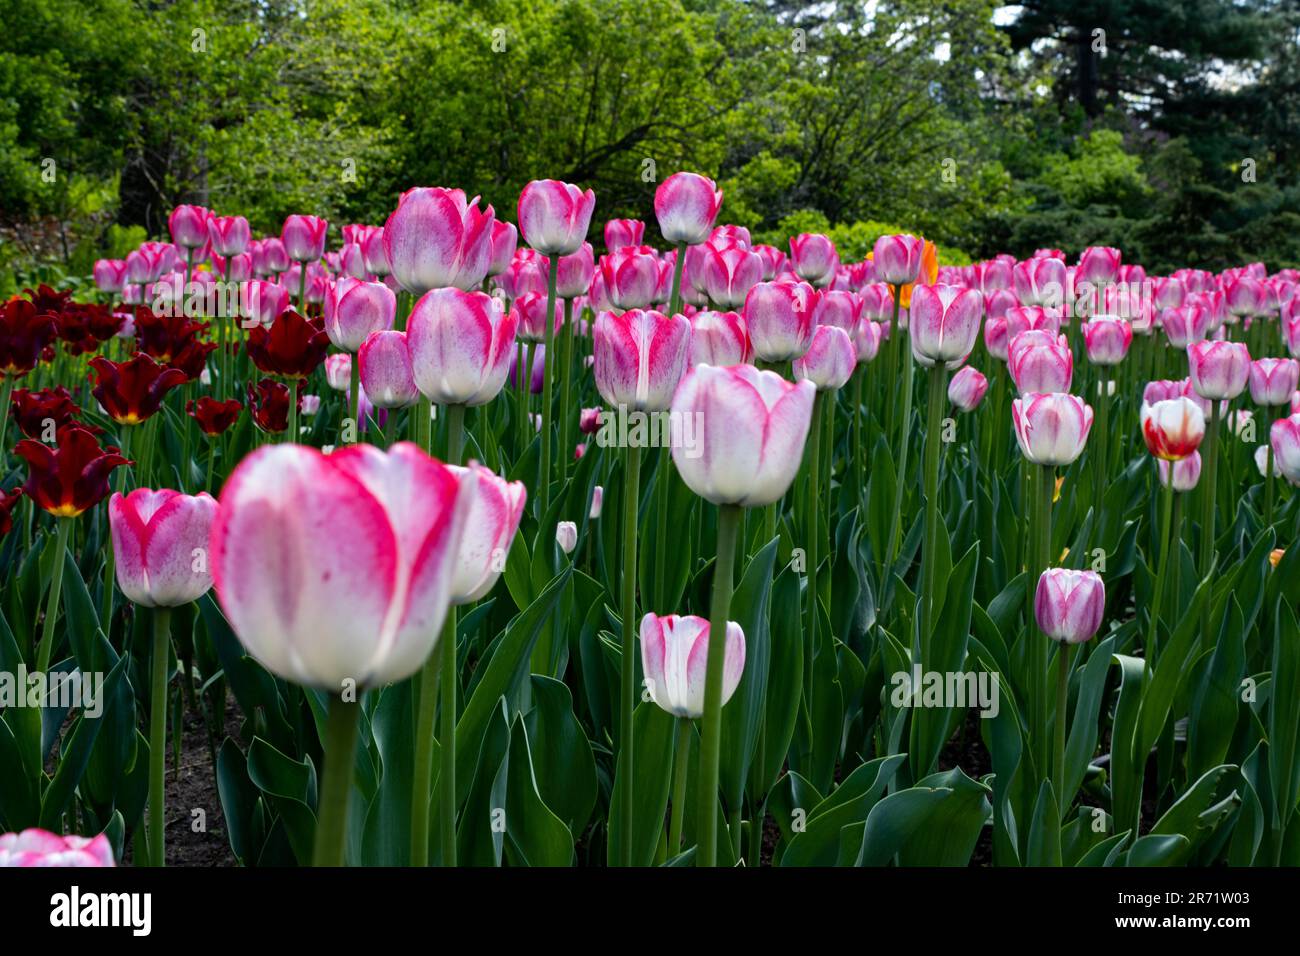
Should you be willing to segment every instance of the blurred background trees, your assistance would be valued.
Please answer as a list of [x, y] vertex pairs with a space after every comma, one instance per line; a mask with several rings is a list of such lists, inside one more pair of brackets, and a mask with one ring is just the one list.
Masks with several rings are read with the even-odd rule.
[[1210, 268], [1257, 259], [1274, 268], [1300, 264], [1300, 0], [1042, 0], [1008, 8], [985, 0], [883, 0], [811, 3], [760, 0], [0, 0], [0, 294], [43, 266], [60, 274], [86, 274], [92, 259], [163, 231], [168, 210], [182, 200], [246, 214], [261, 230], [274, 231], [288, 212], [312, 210], [337, 221], [382, 222], [402, 189], [418, 184], [456, 185], [481, 194], [508, 218], [522, 184], [540, 175], [572, 180], [597, 189], [600, 218], [648, 215], [656, 182], [681, 167], [714, 174], [726, 191], [725, 218], [773, 239], [802, 228], [830, 231], [849, 257], [861, 255], [881, 229], [910, 228], [938, 241], [949, 262], [1046, 246], [1116, 245], [1155, 272], [1186, 264]]

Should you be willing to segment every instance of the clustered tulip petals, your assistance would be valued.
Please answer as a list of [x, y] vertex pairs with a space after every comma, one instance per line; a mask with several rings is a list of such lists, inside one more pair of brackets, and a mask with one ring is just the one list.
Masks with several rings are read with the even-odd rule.
[[1041, 630], [1053, 640], [1067, 644], [1080, 644], [1092, 638], [1100, 626], [1105, 606], [1105, 587], [1097, 572], [1050, 568], [1042, 573], [1037, 584], [1034, 601], [1035, 618]]
[[[696, 719], [704, 716], [705, 676], [710, 634], [710, 621], [697, 616], [657, 615], [650, 613], [644, 616], [640, 625], [641, 654], [647, 692], [659, 707], [677, 717]], [[728, 620], [725, 635], [722, 698], [723, 705], [732, 697], [743, 675], [745, 659], [745, 637], [740, 625]]]

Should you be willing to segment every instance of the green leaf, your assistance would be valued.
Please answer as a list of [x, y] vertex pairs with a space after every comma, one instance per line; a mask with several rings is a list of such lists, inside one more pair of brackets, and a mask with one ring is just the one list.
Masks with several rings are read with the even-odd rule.
[[[634, 806], [632, 810], [632, 866], [647, 866], [651, 864], [663, 830], [671, 783], [676, 719], [652, 702], [643, 702], [634, 710], [633, 737]], [[608, 860], [612, 866], [622, 860], [622, 820], [625, 812], [618, 777], [624, 768], [621, 759], [616, 769], [612, 793], [608, 827]]]
[[567, 827], [575, 837], [583, 832], [596, 802], [597, 792], [597, 772], [591, 745], [573, 711], [572, 695], [564, 683], [535, 673], [531, 678], [533, 707], [525, 716], [528, 744], [537, 790], [541, 799]]
[[513, 864], [533, 866], [568, 866], [574, 861], [573, 837], [563, 821], [551, 811], [541, 797], [530, 753], [528, 730], [522, 719], [517, 719], [511, 731], [505, 829], [507, 855]]

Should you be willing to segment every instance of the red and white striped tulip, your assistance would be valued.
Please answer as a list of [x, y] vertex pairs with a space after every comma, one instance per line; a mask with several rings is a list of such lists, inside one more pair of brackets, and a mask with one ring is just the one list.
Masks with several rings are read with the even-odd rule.
[[[668, 713], [680, 718], [697, 719], [704, 715], [706, 669], [711, 623], [704, 617], [668, 615], [662, 617], [648, 612], [640, 623], [641, 656], [647, 691], [655, 704]], [[722, 705], [726, 704], [735, 692], [743, 674], [745, 659], [745, 640], [741, 625], [729, 620], [726, 628], [722, 680]]]
[[1199, 404], [1185, 396], [1169, 398], [1150, 403], [1144, 401], [1140, 411], [1140, 423], [1144, 439], [1151, 454], [1157, 458], [1167, 461], [1178, 461], [1188, 457], [1198, 449], [1205, 434], [1205, 416]]
[[482, 292], [465, 292], [451, 287], [428, 292], [417, 302], [408, 321], [407, 339], [415, 383], [422, 393], [434, 403], [445, 404], [482, 405], [492, 400], [504, 386], [514, 351], [517, 320], [516, 313], [503, 314], [499, 300]]

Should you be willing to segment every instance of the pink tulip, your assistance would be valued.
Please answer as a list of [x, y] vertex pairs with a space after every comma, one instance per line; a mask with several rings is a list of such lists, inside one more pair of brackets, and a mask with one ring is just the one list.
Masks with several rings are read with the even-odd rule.
[[712, 231], [708, 241], [720, 245], [726, 243], [737, 243], [747, 248], [752, 248], [753, 244], [750, 231], [746, 227], [732, 224], [723, 224], [715, 227]]
[[418, 296], [433, 289], [451, 287], [467, 291], [480, 286], [491, 265], [494, 211], [490, 205], [480, 210], [478, 197], [468, 200], [462, 190], [437, 187], [417, 187], [404, 192], [383, 228], [383, 244], [391, 272], [403, 289]]
[[350, 387], [350, 382], [352, 355], [345, 353], [336, 353], [325, 357], [324, 366], [327, 383], [331, 388], [337, 391], [347, 391]]
[[415, 383], [407, 333], [394, 330], [380, 330], [370, 334], [360, 348], [357, 357], [362, 388], [376, 407], [387, 409], [412, 406], [420, 399], [420, 393]]
[[1036, 306], [1010, 306], [1005, 313], [1008, 343], [1015, 340], [1020, 333], [1026, 331], [1044, 331], [1056, 336], [1060, 332], [1062, 317], [1059, 310]]
[[795, 380], [810, 380], [819, 391], [830, 391], [837, 390], [847, 383], [853, 372], [856, 364], [856, 352], [849, 334], [839, 326], [824, 325], [816, 327], [809, 349], [792, 363]]
[[208, 238], [215, 253], [224, 257], [228, 257], [241, 254], [247, 249], [251, 236], [249, 224], [244, 216], [221, 216], [211, 215], [207, 223]]
[[576, 253], [586, 239], [595, 205], [595, 193], [589, 189], [584, 192], [578, 186], [554, 180], [535, 180], [525, 185], [518, 202], [518, 221], [520, 233], [529, 246], [546, 256], [564, 256]]
[[1157, 471], [1162, 486], [1169, 487], [1172, 479], [1173, 490], [1177, 492], [1188, 492], [1194, 489], [1198, 483], [1202, 464], [1200, 453], [1195, 451], [1189, 456], [1172, 462], [1164, 459], [1157, 459]]
[[869, 363], [875, 359], [878, 354], [883, 335], [883, 326], [879, 323], [863, 317], [858, 323], [854, 331], [853, 337], [857, 364]]
[[1059, 308], [1064, 305], [1067, 285], [1067, 271], [1065, 263], [1060, 259], [1052, 257], [1038, 257], [1015, 264], [1013, 268], [1013, 280], [1016, 293], [1023, 305]]
[[167, 262], [165, 249], [154, 243], [146, 243], [128, 253], [125, 262], [125, 274], [126, 282], [133, 285], [147, 285], [157, 280], [164, 273]]
[[1223, 341], [1202, 341], [1191, 344], [1187, 349], [1191, 381], [1196, 393], [1203, 398], [1210, 400], [1232, 399], [1240, 395], [1246, 386], [1250, 369], [1250, 356], [1245, 344]]
[[814, 328], [813, 317], [821, 294], [806, 283], [799, 282], [776, 281], [757, 283], [749, 292], [744, 303], [743, 314], [757, 358], [770, 362], [785, 362], [801, 356], [810, 346]]
[[1181, 397], [1162, 399], [1153, 403], [1143, 402], [1140, 411], [1140, 423], [1144, 439], [1151, 454], [1159, 459], [1167, 461], [1179, 461], [1188, 457], [1198, 449], [1205, 434], [1205, 416], [1200, 406], [1189, 397]]
[[337, 692], [350, 680], [361, 689], [402, 680], [417, 671], [435, 647], [448, 605], [468, 502], [454, 473], [412, 444], [401, 441], [385, 453], [368, 444], [351, 445], [327, 455], [295, 443], [261, 447], [242, 460], [225, 483], [211, 537], [214, 586], [228, 622], [249, 653], [278, 677]]
[[504, 386], [514, 348], [517, 320], [516, 313], [503, 314], [498, 300], [481, 292], [466, 292], [445, 287], [428, 292], [417, 302], [408, 322], [408, 341], [415, 382], [425, 396], [437, 404], [482, 405], [494, 398]]
[[1288, 351], [1292, 357], [1300, 359], [1300, 298], [1294, 300], [1284, 308], [1281, 322], [1282, 332]]
[[1151, 296], [1154, 307], [1159, 310], [1182, 307], [1186, 297], [1186, 289], [1181, 279], [1172, 276], [1170, 277], [1152, 277], [1151, 282]]
[[661, 411], [668, 408], [686, 366], [690, 343], [690, 322], [682, 315], [670, 317], [656, 311], [630, 310], [623, 313], [603, 312], [596, 319], [594, 330], [594, 374], [599, 393], [611, 407], [642, 411]]
[[771, 245], [762, 244], [753, 246], [753, 251], [759, 255], [763, 265], [763, 281], [772, 281], [784, 268], [787, 258], [784, 252]]
[[1042, 573], [1036, 587], [1034, 605], [1035, 617], [1041, 631], [1053, 640], [1070, 645], [1083, 643], [1091, 639], [1100, 627], [1105, 607], [1105, 589], [1101, 577], [1095, 572], [1050, 567]]
[[916, 282], [920, 273], [924, 242], [921, 238], [908, 234], [879, 236], [875, 242], [873, 252], [873, 263], [876, 280], [893, 286], [899, 286]]
[[450, 470], [458, 479], [466, 502], [465, 530], [452, 568], [451, 603], [457, 606], [472, 603], [485, 597], [499, 577], [524, 511], [526, 490], [522, 481], [509, 482], [477, 463], [472, 463], [467, 467], [450, 466]]
[[996, 291], [1011, 290], [1013, 286], [1012, 263], [1003, 259], [996, 259], [977, 265], [976, 270], [976, 286], [986, 297]]
[[194, 601], [206, 593], [212, 583], [207, 557], [209, 533], [216, 510], [216, 501], [204, 492], [194, 497], [174, 491], [137, 488], [127, 496], [114, 492], [109, 505], [109, 519], [118, 586], [130, 600], [145, 607], [177, 607]]
[[1081, 325], [1088, 359], [1092, 364], [1100, 366], [1112, 366], [1120, 364], [1125, 358], [1132, 343], [1133, 333], [1130, 323], [1120, 317], [1109, 315], [1100, 315]]
[[[658, 615], [647, 613], [640, 623], [641, 656], [647, 691], [660, 708], [677, 717], [689, 719], [700, 719], [704, 713], [706, 663], [710, 636], [710, 621], [698, 616]], [[726, 627], [722, 684], [722, 706], [728, 702], [738, 686], [743, 674], [745, 659], [745, 637], [739, 624], [730, 620]]]
[[597, 407], [581, 409], [579, 419], [579, 431], [583, 434], [591, 435], [597, 432], [600, 429], [602, 408]]
[[600, 262], [600, 272], [605, 293], [613, 307], [619, 310], [648, 308], [655, 300], [660, 276], [659, 260], [653, 254], [638, 247], [630, 246], [621, 248], [603, 257]]
[[1238, 317], [1255, 316], [1262, 314], [1265, 308], [1266, 291], [1262, 283], [1256, 278], [1244, 274], [1229, 281], [1225, 287], [1226, 305], [1229, 315]]
[[258, 254], [254, 254], [254, 271], [259, 275], [269, 275], [281, 273], [287, 271], [290, 266], [289, 256], [283, 243], [279, 238], [272, 237], [263, 240], [258, 248]]
[[[587, 292], [591, 284], [595, 269], [594, 251], [590, 243], [584, 241], [577, 251], [572, 254], [558, 257], [557, 296], [564, 299], [571, 299]], [[550, 260], [546, 260], [549, 271]]]
[[[529, 376], [529, 390], [532, 395], [542, 394], [543, 389], [545, 365], [545, 345], [536, 343], [533, 347], [532, 363]], [[518, 347], [512, 351], [507, 381], [512, 388], [519, 388], [518, 368], [521, 363], [525, 361], [525, 345], [521, 342]], [[537, 424], [540, 431], [540, 418]]]
[[371, 227], [362, 237], [360, 244], [365, 270], [370, 274], [380, 277], [387, 277], [391, 272], [384, 243], [384, 229], [380, 227]]
[[1275, 465], [1288, 480], [1294, 484], [1300, 484], [1300, 412], [1287, 418], [1274, 421], [1270, 431], [1270, 439], [1273, 450]]
[[1262, 406], [1280, 406], [1287, 405], [1300, 384], [1300, 362], [1294, 359], [1262, 358], [1251, 363], [1249, 374], [1249, 385], [1253, 403]]
[[1118, 281], [1122, 257], [1120, 251], [1112, 247], [1088, 247], [1081, 254], [1075, 277], [1077, 284], [1088, 283], [1094, 286], [1104, 286]]
[[629, 219], [612, 219], [607, 221], [604, 230], [604, 237], [607, 251], [611, 253], [621, 248], [629, 246], [641, 246], [644, 238], [645, 223], [639, 220]]
[[1057, 466], [1069, 465], [1079, 457], [1083, 450], [1093, 423], [1093, 410], [1081, 399], [1065, 393], [1026, 394], [1013, 401], [1013, 424], [1018, 443], [1026, 459], [1035, 464]]
[[487, 272], [487, 276], [498, 276], [507, 271], [517, 251], [518, 233], [516, 226], [512, 223], [494, 219], [491, 226], [489, 246], [489, 262]]
[[878, 322], [889, 323], [892, 319], [894, 303], [893, 290], [889, 283], [878, 282], [865, 285], [858, 295], [862, 305], [861, 317]]
[[571, 521], [562, 521], [557, 524], [556, 531], [556, 543], [564, 554], [570, 554], [576, 549], [578, 534], [576, 524]]
[[253, 277], [252, 260], [248, 252], [227, 257], [214, 256], [214, 263], [220, 275], [225, 281], [241, 283], [248, 281]]
[[707, 297], [717, 306], [728, 309], [738, 308], [744, 305], [749, 290], [761, 281], [762, 263], [758, 255], [745, 247], [735, 243], [715, 245], [711, 242], [699, 247], [703, 250], [704, 260], [703, 282]]
[[318, 216], [294, 214], [287, 217], [282, 228], [281, 241], [289, 259], [300, 263], [319, 260], [324, 255], [328, 222]]
[[1013, 339], [1008, 350], [1008, 367], [1012, 378], [1021, 394], [1035, 393], [1068, 392], [1071, 386], [1073, 370], [1073, 355], [1065, 336], [1052, 337], [1050, 333], [1031, 330], [1020, 334]]
[[689, 365], [706, 364], [717, 366], [727, 366], [752, 362], [753, 350], [744, 319], [737, 312], [700, 311], [691, 318], [690, 350]]
[[671, 453], [682, 479], [696, 494], [713, 503], [757, 507], [773, 503], [787, 492], [800, 466], [811, 419], [815, 386], [806, 380], [791, 384], [775, 373], [744, 365], [724, 368], [698, 364], [686, 374], [672, 400], [672, 412], [678, 420], [699, 422], [694, 442], [674, 442]]
[[594, 521], [599, 519], [601, 515], [603, 504], [603, 487], [597, 484], [593, 489], [591, 501], [588, 514], [589, 520]]
[[112, 846], [104, 832], [92, 838], [64, 836], [36, 828], [0, 834], [0, 868], [38, 868], [51, 867], [70, 868], [115, 867]]
[[[518, 296], [514, 301], [511, 313], [516, 318], [516, 334], [524, 341], [535, 343], [544, 342], [547, 319], [547, 294], [542, 292], [530, 292]], [[553, 322], [553, 333], [558, 334], [561, 328], [563, 317], [561, 311], [557, 307]]]
[[1171, 347], [1181, 350], [1195, 342], [1203, 341], [1209, 335], [1211, 320], [1210, 313], [1198, 305], [1192, 305], [1162, 310], [1160, 314], [1160, 323]]
[[356, 243], [348, 243], [343, 246], [338, 255], [338, 266], [336, 271], [342, 276], [358, 279], [364, 279], [369, 275], [364, 259], [364, 254], [360, 245]]
[[790, 261], [796, 275], [816, 287], [827, 285], [834, 276], [835, 271], [839, 264], [839, 257], [834, 244], [826, 235], [803, 233], [790, 239]]
[[654, 201], [654, 209], [664, 240], [671, 244], [698, 245], [708, 239], [721, 207], [723, 195], [712, 179], [694, 173], [678, 172], [665, 179], [657, 188]]
[[506, 270], [501, 276], [502, 286], [508, 297], [517, 298], [531, 293], [545, 297], [548, 293], [549, 259], [530, 249], [523, 249], [517, 251]]
[[209, 242], [208, 221], [212, 214], [204, 207], [196, 205], [177, 205], [169, 215], [168, 224], [173, 243], [177, 246], [190, 250], [200, 248]]
[[264, 280], [255, 280], [246, 281], [242, 287], [241, 304], [241, 315], [245, 321], [245, 327], [251, 327], [257, 323], [268, 329], [278, 317], [290, 308], [290, 295], [288, 289], [280, 285]]
[[928, 368], [943, 363], [949, 370], [959, 367], [970, 354], [978, 337], [982, 311], [982, 299], [978, 291], [945, 285], [927, 286], [919, 285], [913, 289], [909, 311], [912, 352], [917, 361]]
[[127, 270], [125, 260], [107, 259], [100, 259], [95, 262], [93, 268], [93, 275], [96, 286], [100, 291], [108, 293], [120, 293], [126, 284], [126, 274]]
[[328, 289], [324, 313], [325, 331], [334, 345], [346, 352], [356, 352], [371, 333], [392, 328], [395, 320], [396, 298], [393, 292], [382, 283], [343, 277]]
[[969, 413], [978, 407], [987, 391], [989, 384], [987, 378], [972, 366], [964, 366], [955, 373], [948, 385], [948, 396], [950, 403], [961, 411]]
[[835, 326], [851, 333], [855, 330], [862, 315], [864, 307], [863, 299], [856, 293], [837, 290], [827, 290], [822, 293], [814, 310], [813, 321], [815, 326], [828, 325]]

